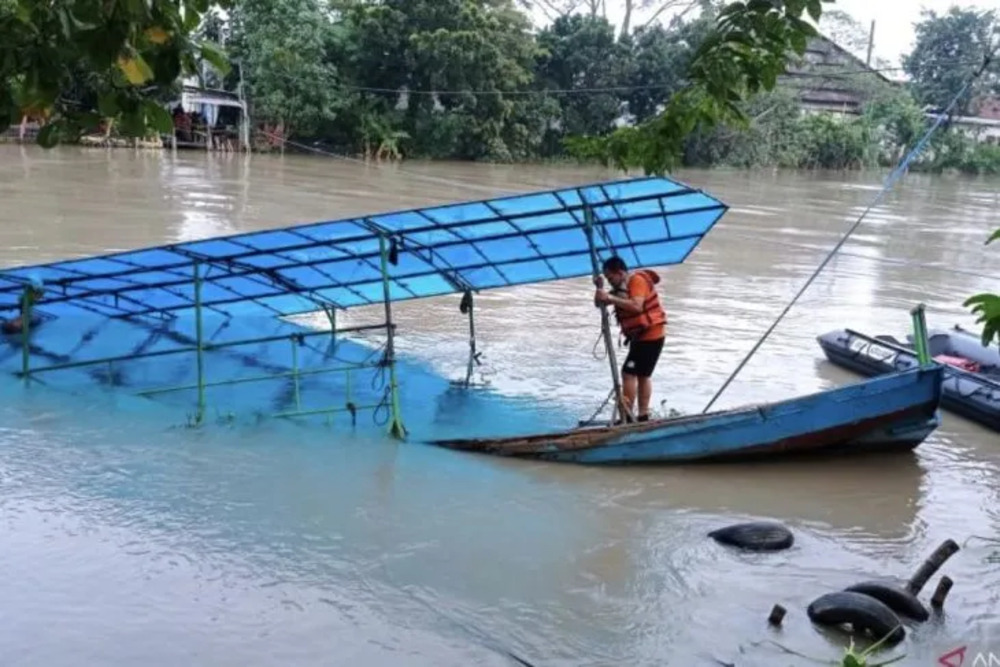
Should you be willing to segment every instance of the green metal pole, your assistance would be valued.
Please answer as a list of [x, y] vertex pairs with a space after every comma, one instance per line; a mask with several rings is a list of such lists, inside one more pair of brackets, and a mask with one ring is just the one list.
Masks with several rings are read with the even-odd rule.
[[388, 269], [388, 253], [387, 242], [384, 234], [379, 234], [380, 258], [384, 298], [385, 322], [387, 333], [387, 362], [389, 367], [391, 412], [389, 430], [390, 435], [399, 439], [405, 438], [406, 432], [401, 419], [401, 411], [399, 403], [399, 396], [395, 365], [394, 340], [394, 334], [391, 307], [390, 285]]
[[910, 311], [912, 321], [914, 341], [914, 345], [920, 366], [925, 367], [931, 365], [932, 361], [930, 354], [925, 315], [925, 304], [920, 304]]
[[205, 390], [204, 371], [203, 348], [204, 348], [202, 318], [202, 280], [200, 274], [200, 264], [196, 262], [194, 266], [194, 289], [195, 311], [196, 343], [197, 385], [198, 407], [197, 405], [196, 425], [201, 423], [204, 417], [205, 407]]
[[323, 308], [326, 315], [330, 324], [331, 329], [330, 333], [334, 341], [336, 340], [336, 312], [335, 307], [325, 304], [324, 303]]
[[298, 358], [297, 347], [298, 347], [296, 339], [293, 337], [290, 339], [292, 347], [292, 375], [293, 379], [294, 395], [296, 410], [301, 411], [299, 376]]
[[30, 383], [30, 349], [29, 344], [33, 295], [31, 291], [33, 286], [26, 287], [22, 296], [21, 307], [22, 345], [22, 372], [25, 384]]
[[[607, 311], [606, 306], [602, 305], [600, 309], [602, 333], [610, 365], [616, 403], [612, 415], [612, 425], [620, 414], [623, 418], [628, 412], [624, 399], [617, 361], [612, 340], [609, 317]], [[583, 198], [582, 192], [579, 192], [581, 199], [584, 203], [584, 217], [586, 234], [590, 251], [593, 273], [595, 280], [600, 274], [596, 249], [593, 238], [593, 224], [592, 211]]]

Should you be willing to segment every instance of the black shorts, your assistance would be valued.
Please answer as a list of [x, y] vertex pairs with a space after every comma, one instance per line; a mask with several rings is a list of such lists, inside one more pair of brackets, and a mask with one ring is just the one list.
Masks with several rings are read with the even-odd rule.
[[622, 373], [639, 377], [650, 377], [656, 366], [664, 344], [664, 338], [650, 341], [632, 341], [629, 345], [629, 351], [622, 368]]

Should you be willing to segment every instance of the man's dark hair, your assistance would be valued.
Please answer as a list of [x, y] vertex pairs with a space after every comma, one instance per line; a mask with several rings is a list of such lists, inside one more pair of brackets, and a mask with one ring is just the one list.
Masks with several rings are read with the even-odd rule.
[[603, 264], [602, 271], [627, 271], [627, 267], [624, 261], [619, 256], [612, 256], [605, 260]]

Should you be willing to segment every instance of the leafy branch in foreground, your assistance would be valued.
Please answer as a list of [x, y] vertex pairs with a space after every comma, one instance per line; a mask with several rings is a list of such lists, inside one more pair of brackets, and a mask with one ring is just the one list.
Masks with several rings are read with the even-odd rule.
[[688, 84], [669, 99], [662, 114], [638, 126], [620, 128], [609, 135], [600, 137], [587, 136], [567, 138], [567, 150], [581, 159], [596, 159], [624, 170], [640, 167], [648, 174], [661, 174], [672, 170], [679, 162], [685, 140], [695, 130], [708, 129], [722, 123], [744, 128], [749, 121], [741, 105], [757, 93], [774, 89], [778, 77], [783, 74], [793, 53], [802, 56], [810, 37], [818, 35], [817, 30], [802, 17], [807, 12], [816, 23], [821, 19], [822, 5], [835, 0], [742, 0], [728, 5], [719, 12], [714, 29], [700, 46], [688, 71]]
[[[1000, 343], [1000, 295], [989, 293], [981, 293], [970, 297], [963, 303], [964, 307], [971, 309], [972, 314], [979, 316], [975, 323], [983, 325], [981, 336], [983, 346], [989, 345], [995, 339]], [[1000, 229], [996, 229], [986, 242], [986, 246], [1000, 238]]]
[[104, 121], [115, 121], [121, 134], [140, 138], [151, 131], [170, 132], [173, 120], [159, 102], [171, 96], [181, 75], [194, 73], [198, 59], [203, 58], [225, 72], [228, 60], [209, 43], [196, 42], [192, 35], [211, 6], [229, 7], [231, 0], [131, 0], [111, 3], [104, 0], [0, 0], [0, 122], [17, 123], [25, 116], [43, 121], [38, 143], [46, 147], [96, 128]]

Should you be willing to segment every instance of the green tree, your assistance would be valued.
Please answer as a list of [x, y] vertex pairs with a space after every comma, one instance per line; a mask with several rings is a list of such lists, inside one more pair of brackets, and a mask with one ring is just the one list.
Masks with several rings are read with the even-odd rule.
[[[911, 53], [904, 57], [903, 66], [912, 83], [916, 98], [923, 104], [943, 107], [958, 93], [974, 71], [981, 67], [999, 33], [995, 13], [991, 11], [982, 12], [953, 6], [944, 14], [928, 11], [923, 11], [923, 20], [915, 26], [915, 44]], [[980, 94], [997, 91], [1000, 67], [995, 63], [960, 100], [955, 111], [960, 114], [968, 113], [972, 102]]]
[[533, 79], [532, 70], [538, 49], [530, 33], [530, 21], [508, 0], [386, 0], [378, 4], [358, 2], [347, 10], [346, 16], [351, 29], [352, 73], [362, 87], [381, 89], [361, 98], [362, 104], [385, 113], [402, 106], [401, 128], [417, 153], [472, 159], [508, 160], [522, 153], [523, 128], [518, 127], [517, 92], [527, 91]]
[[605, 18], [576, 14], [558, 18], [538, 35], [538, 42], [543, 52], [538, 61], [536, 76], [539, 87], [543, 90], [563, 90], [578, 89], [580, 93], [558, 94], [561, 108], [560, 127], [564, 134], [603, 134], [610, 131], [615, 120], [621, 116], [623, 109], [621, 92], [627, 52], [616, 40], [614, 27]]
[[337, 71], [326, 59], [334, 24], [318, 0], [238, 0], [230, 16], [231, 34], [228, 47], [231, 57], [240, 63], [251, 103], [251, 116], [254, 120], [274, 125], [284, 136], [313, 137], [323, 124], [335, 119], [342, 99]]
[[744, 104], [750, 122], [746, 125], [721, 124], [710, 128], [702, 128], [686, 138], [682, 163], [686, 166], [707, 167], [718, 164], [739, 168], [751, 168], [764, 166], [799, 167], [803, 161], [803, 145], [806, 141], [800, 124], [801, 108], [798, 100], [794, 93], [788, 89], [778, 88], [773, 91], [757, 95]]
[[[195, 73], [199, 57], [206, 57], [224, 70], [227, 63], [210, 43], [200, 42], [192, 36], [210, 5], [227, 7], [230, 0], [147, 0], [140, 2], [106, 2], [102, 0], [0, 0], [0, 117], [14, 124], [25, 114], [47, 121], [39, 135], [39, 142], [49, 147], [62, 138], [74, 138], [97, 127], [104, 118], [114, 120], [120, 132], [130, 136], [144, 136], [151, 131], [170, 132], [173, 122], [160, 101], [174, 92], [180, 76]], [[96, 107], [81, 106], [81, 89], [96, 101]]]
[[895, 165], [901, 160], [907, 150], [913, 147], [921, 135], [927, 130], [929, 122], [922, 110], [908, 91], [902, 90], [888, 89], [882, 91], [866, 104], [862, 118], [873, 127], [875, 134], [872, 138], [874, 143], [881, 151], [878, 162], [884, 165]]
[[625, 81], [629, 89], [624, 95], [628, 111], [636, 122], [642, 123], [652, 118], [671, 95], [682, 87], [689, 68], [697, 50], [711, 30], [715, 16], [715, 8], [709, 3], [704, 3], [700, 15], [692, 20], [686, 20], [681, 16], [674, 17], [667, 28], [657, 23], [641, 27], [622, 40], [628, 49]]
[[[223, 50], [229, 38], [229, 26], [227, 22], [220, 14], [216, 8], [212, 8], [203, 15], [201, 24], [195, 33], [197, 38], [207, 43], [213, 44]], [[224, 89], [226, 85], [227, 74], [234, 74], [233, 70], [221, 71], [207, 61], [202, 60], [199, 64], [197, 73], [201, 87], [207, 88]], [[231, 83], [235, 84], [240, 79], [237, 75]]]
[[624, 169], [639, 167], [650, 173], [664, 173], [676, 165], [683, 152], [686, 138], [697, 130], [707, 129], [727, 121], [746, 125], [748, 118], [742, 103], [760, 92], [773, 90], [779, 75], [783, 73], [792, 54], [803, 55], [809, 38], [819, 33], [804, 17], [806, 11], [815, 22], [820, 20], [823, 3], [833, 0], [740, 0], [727, 5], [720, 11], [711, 34], [701, 44], [689, 68], [686, 85], [669, 99], [662, 113], [640, 125], [621, 128], [608, 137], [579, 136], [568, 139], [567, 143], [573, 153], [584, 159], [600, 159]]

